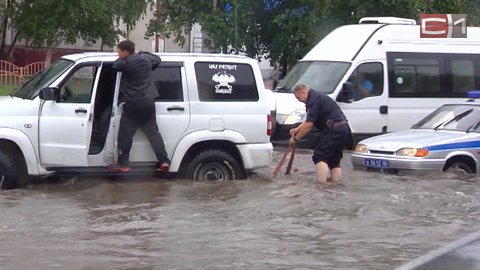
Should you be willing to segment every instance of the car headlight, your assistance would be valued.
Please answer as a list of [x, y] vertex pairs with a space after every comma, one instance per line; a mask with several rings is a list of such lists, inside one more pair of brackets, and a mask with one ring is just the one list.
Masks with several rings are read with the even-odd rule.
[[357, 144], [354, 151], [356, 152], [363, 153], [368, 153], [368, 147], [366, 145], [362, 144]]
[[402, 148], [396, 152], [396, 155], [400, 156], [413, 157], [424, 157], [428, 155], [429, 153], [430, 152], [426, 149], [424, 148]]
[[305, 109], [298, 109], [294, 111], [287, 116], [284, 121], [284, 125], [288, 125], [295, 124], [301, 122], [303, 122], [306, 118], [306, 113]]

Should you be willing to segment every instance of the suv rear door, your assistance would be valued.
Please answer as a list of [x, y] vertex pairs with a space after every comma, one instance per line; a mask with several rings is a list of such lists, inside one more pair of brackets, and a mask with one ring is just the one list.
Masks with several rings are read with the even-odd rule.
[[[180, 140], [184, 135], [190, 123], [190, 111], [188, 91], [185, 70], [183, 62], [176, 62], [162, 61], [160, 65], [152, 73], [152, 88], [157, 91], [159, 96], [155, 101], [158, 127], [163, 138], [168, 156], [172, 157], [175, 148]], [[130, 160], [136, 162], [149, 161], [156, 160], [152, 149], [145, 135], [141, 132], [137, 132], [134, 137], [132, 149], [130, 155]]]

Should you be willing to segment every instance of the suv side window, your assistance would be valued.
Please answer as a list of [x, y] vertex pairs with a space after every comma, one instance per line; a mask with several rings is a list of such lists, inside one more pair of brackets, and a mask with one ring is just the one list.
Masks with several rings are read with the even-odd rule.
[[197, 62], [195, 65], [195, 69], [200, 101], [258, 101], [259, 99], [257, 86], [255, 80], [253, 71], [251, 66], [247, 64], [212, 62]]
[[357, 101], [367, 97], [376, 96], [382, 95], [384, 87], [383, 65], [379, 62], [374, 62], [370, 63], [364, 63], [359, 65], [353, 72], [348, 81], [353, 83], [354, 86], [353, 91], [353, 100]]
[[95, 79], [97, 71], [97, 66], [83, 66], [75, 71], [63, 84], [60, 88], [60, 94], [58, 102], [61, 103], [90, 103], [92, 94], [93, 86]]
[[184, 101], [181, 73], [180, 67], [164, 67], [160, 66], [152, 72], [152, 83], [154, 87], [158, 93], [158, 97], [154, 100], [159, 101]]

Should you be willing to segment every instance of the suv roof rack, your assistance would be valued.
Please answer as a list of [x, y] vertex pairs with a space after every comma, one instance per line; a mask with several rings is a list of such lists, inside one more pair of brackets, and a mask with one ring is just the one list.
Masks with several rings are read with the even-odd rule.
[[359, 20], [359, 24], [393, 24], [412, 25], [416, 25], [416, 21], [414, 19], [410, 19], [397, 17], [364, 17]]

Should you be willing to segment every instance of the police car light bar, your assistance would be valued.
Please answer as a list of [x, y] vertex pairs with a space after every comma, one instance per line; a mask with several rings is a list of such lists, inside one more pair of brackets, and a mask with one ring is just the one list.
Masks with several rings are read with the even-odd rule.
[[467, 92], [467, 97], [471, 99], [473, 99], [480, 98], [480, 90], [472, 90]]

